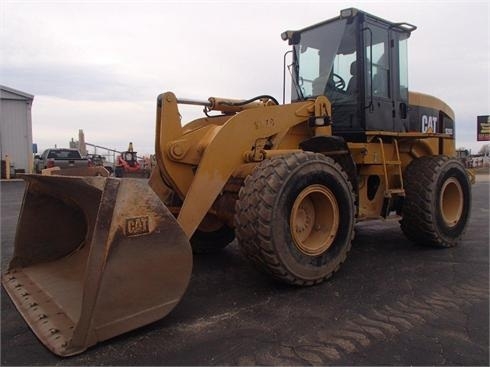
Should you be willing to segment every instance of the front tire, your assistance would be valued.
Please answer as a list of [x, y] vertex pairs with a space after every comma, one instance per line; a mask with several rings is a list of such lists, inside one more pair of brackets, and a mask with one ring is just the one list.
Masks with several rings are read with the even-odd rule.
[[417, 243], [437, 247], [452, 247], [456, 245], [463, 233], [470, 215], [471, 199], [471, 184], [463, 164], [458, 160], [444, 156], [428, 156], [416, 159], [410, 163], [406, 170], [405, 177], [405, 186], [406, 196], [404, 200], [402, 212], [401, 228], [407, 238]]
[[299, 152], [262, 161], [246, 179], [240, 191], [236, 205], [235, 228], [239, 245], [247, 258], [277, 279], [290, 284], [301, 285], [310, 285], [322, 282], [334, 273], [345, 259], [350, 248], [354, 232], [355, 215], [353, 190], [345, 172], [332, 159], [320, 154], [308, 152]]

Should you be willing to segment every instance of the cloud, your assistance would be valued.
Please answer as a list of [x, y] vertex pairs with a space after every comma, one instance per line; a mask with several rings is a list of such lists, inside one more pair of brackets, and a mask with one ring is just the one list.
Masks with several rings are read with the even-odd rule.
[[149, 98], [147, 85], [145, 78], [121, 73], [111, 66], [58, 64], [29, 64], [17, 66], [11, 65], [2, 67], [2, 83], [14, 86], [18, 89], [27, 91], [31, 94], [75, 100], [116, 101], [143, 100]]
[[153, 151], [156, 114], [156, 100], [147, 102], [107, 101], [70, 100], [43, 96], [35, 97], [32, 114], [33, 124], [33, 142], [38, 143], [39, 149], [48, 148], [56, 144], [61, 147], [67, 146], [71, 138], [78, 139], [78, 130], [83, 129], [85, 134], [86, 142], [118, 150], [126, 149], [129, 141], [135, 142], [135, 149], [141, 152], [149, 152]]
[[[282, 71], [283, 54], [290, 48], [278, 37], [285, 29], [300, 29], [338, 15], [340, 10], [348, 6], [343, 2], [168, 2], [41, 2], [3, 2], [0, 8], [3, 23], [0, 38], [1, 84], [36, 95], [33, 110], [34, 140], [57, 143], [51, 134], [61, 130], [72, 131], [65, 141], [83, 127], [90, 140], [124, 147], [129, 139], [142, 139], [134, 145], [153, 147], [155, 101], [158, 94], [168, 90], [183, 98], [205, 99], [210, 96], [248, 98], [261, 94], [270, 94], [282, 100]], [[409, 41], [409, 85], [411, 89], [433, 95], [445, 101], [454, 109], [457, 119], [457, 144], [476, 144], [474, 136], [476, 115], [489, 113], [489, 67], [488, 3], [474, 1], [469, 3], [443, 2], [378, 2], [354, 1], [352, 5], [386, 19], [412, 23], [418, 26]], [[201, 111], [186, 113], [185, 122]]]

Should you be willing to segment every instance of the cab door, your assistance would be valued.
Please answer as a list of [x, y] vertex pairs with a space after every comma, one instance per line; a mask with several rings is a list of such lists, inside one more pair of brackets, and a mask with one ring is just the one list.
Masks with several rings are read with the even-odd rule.
[[407, 112], [408, 98], [406, 63], [406, 33], [393, 28], [389, 23], [384, 23], [372, 20], [367, 20], [363, 29], [364, 59], [364, 121], [366, 130], [393, 131], [405, 131], [408, 120]]
[[408, 100], [408, 70], [407, 47], [407, 40], [410, 34], [409, 31], [402, 28], [399, 28], [390, 30], [390, 46], [392, 50], [391, 67], [392, 75], [393, 119], [393, 130], [398, 132], [409, 131]]

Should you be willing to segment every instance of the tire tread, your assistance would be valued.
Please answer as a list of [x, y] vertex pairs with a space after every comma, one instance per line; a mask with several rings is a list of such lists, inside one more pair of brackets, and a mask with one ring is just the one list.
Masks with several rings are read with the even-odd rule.
[[[350, 240], [347, 248], [340, 261], [333, 271], [319, 279], [311, 280], [305, 280], [291, 274], [282, 263], [271, 240], [270, 230], [273, 225], [272, 212], [275, 199], [282, 187], [285, 178], [306, 162], [314, 160], [328, 161], [342, 176], [348, 184], [350, 194], [354, 197], [353, 188], [345, 172], [335, 161], [321, 154], [309, 152], [302, 152], [281, 156], [262, 161], [246, 179], [244, 184], [239, 193], [239, 198], [236, 203], [235, 227], [239, 244], [243, 254], [254, 264], [262, 270], [282, 281], [293, 285], [308, 286], [317, 284], [331, 277], [340, 267], [340, 263], [344, 262], [351, 247]], [[352, 227], [351, 241], [354, 235], [353, 225]]]
[[[455, 246], [460, 236], [450, 241], [439, 234], [436, 222], [436, 212], [433, 206], [433, 198], [437, 193], [437, 181], [439, 176], [446, 165], [452, 161], [459, 163], [456, 160], [443, 155], [436, 156], [426, 156], [413, 160], [408, 166], [405, 173], [405, 187], [406, 195], [403, 206], [403, 216], [400, 222], [402, 230], [406, 237], [412, 241], [420, 244], [438, 247], [451, 247]], [[462, 164], [460, 168], [464, 170]]]

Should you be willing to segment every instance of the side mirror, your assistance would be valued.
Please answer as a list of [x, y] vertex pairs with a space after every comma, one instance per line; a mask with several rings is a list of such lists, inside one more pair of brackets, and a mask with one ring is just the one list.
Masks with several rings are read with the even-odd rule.
[[42, 158], [40, 156], [36, 154], [34, 157], [34, 159], [40, 160]]

